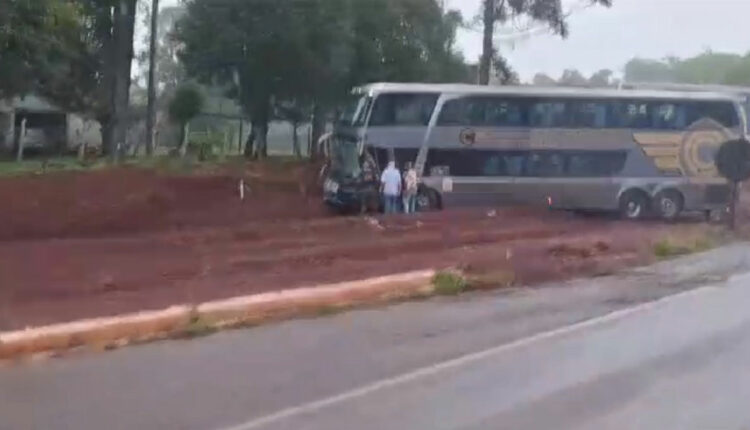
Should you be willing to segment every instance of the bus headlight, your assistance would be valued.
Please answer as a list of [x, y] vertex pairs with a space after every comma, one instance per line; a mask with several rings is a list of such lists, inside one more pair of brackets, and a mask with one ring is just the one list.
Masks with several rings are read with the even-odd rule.
[[339, 184], [335, 181], [328, 179], [324, 182], [324, 192], [336, 194], [338, 192], [339, 188]]

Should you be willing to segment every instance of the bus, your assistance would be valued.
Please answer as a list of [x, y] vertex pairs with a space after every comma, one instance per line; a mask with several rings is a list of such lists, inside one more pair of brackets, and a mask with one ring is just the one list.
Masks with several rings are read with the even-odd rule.
[[673, 220], [685, 211], [700, 211], [706, 214], [725, 209], [730, 197], [730, 186], [717, 172], [713, 159], [721, 143], [744, 136], [746, 128], [740, 98], [726, 93], [672, 91], [486, 86], [455, 84], [423, 84], [377, 83], [354, 89], [350, 104], [336, 124], [330, 146], [330, 165], [323, 186], [325, 203], [339, 209], [375, 210], [379, 204], [379, 173], [392, 158], [401, 169], [405, 162], [415, 162], [420, 180], [417, 207], [424, 212], [453, 206], [542, 205], [557, 209], [584, 211], [616, 211], [629, 220], [654, 215]]

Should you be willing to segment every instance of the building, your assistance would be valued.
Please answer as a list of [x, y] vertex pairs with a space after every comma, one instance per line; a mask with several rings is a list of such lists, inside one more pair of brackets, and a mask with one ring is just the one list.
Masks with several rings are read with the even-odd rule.
[[[14, 151], [19, 140], [23, 139], [25, 149], [38, 153], [61, 154], [76, 150], [83, 142], [88, 146], [101, 146], [100, 125], [95, 121], [85, 119], [78, 115], [63, 111], [48, 101], [41, 97], [30, 95], [22, 98], [0, 101], [0, 151], [10, 153]], [[24, 119], [26, 123], [26, 129], [24, 135], [20, 135]]]

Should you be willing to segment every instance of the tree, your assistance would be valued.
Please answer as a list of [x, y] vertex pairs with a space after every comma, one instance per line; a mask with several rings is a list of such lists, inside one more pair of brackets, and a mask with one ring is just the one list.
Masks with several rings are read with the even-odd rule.
[[[525, 17], [534, 22], [539, 22], [549, 27], [552, 32], [566, 38], [568, 34], [567, 16], [563, 9], [561, 0], [483, 0], [482, 6], [483, 38], [483, 46], [482, 55], [480, 60], [479, 83], [483, 85], [488, 85], [490, 80], [490, 71], [492, 60], [497, 54], [494, 44], [494, 31], [497, 24], [502, 24]], [[611, 6], [611, 0], [586, 0], [591, 4], [597, 4], [605, 6]]]
[[670, 57], [660, 60], [634, 58], [625, 65], [625, 81], [630, 82], [650, 82], [659, 83], [666, 82], [692, 84], [712, 84], [745, 85], [750, 84], [750, 53], [744, 56], [727, 53], [719, 53], [708, 50], [698, 55], [684, 59]]
[[454, 12], [444, 13], [435, 0], [305, 0], [289, 1], [261, 0], [192, 0], [186, 3], [186, 14], [177, 27], [176, 36], [183, 46], [180, 56], [189, 74], [204, 82], [226, 86], [228, 95], [237, 100], [251, 120], [253, 140], [245, 147], [253, 150], [255, 156], [265, 156], [267, 127], [275, 106], [284, 103], [312, 110], [314, 139], [321, 134], [331, 106], [346, 94], [351, 87], [365, 82], [380, 81], [427, 81], [464, 80], [467, 73], [462, 58], [454, 50], [455, 32], [461, 16]]
[[653, 82], [657, 83], [666, 82], [675, 82], [676, 78], [672, 65], [665, 61], [638, 58], [634, 58], [627, 63], [625, 67], [625, 74], [624, 78], [626, 82]]
[[562, 86], [585, 87], [589, 85], [589, 81], [582, 73], [577, 70], [573, 69], [565, 69], [557, 83], [558, 85]]
[[146, 150], [147, 156], [153, 155], [154, 149], [154, 138], [155, 130], [157, 94], [156, 72], [157, 66], [156, 62], [157, 54], [158, 23], [159, 9], [159, 0], [151, 0], [152, 5], [149, 35], [149, 43], [148, 100], [146, 132]]
[[180, 125], [181, 129], [179, 152], [180, 156], [185, 157], [187, 150], [189, 127], [190, 121], [196, 117], [202, 110], [205, 99], [201, 93], [195, 86], [187, 85], [177, 89], [173, 98], [169, 105], [169, 110], [170, 118], [175, 122]]
[[536, 86], [557, 86], [557, 81], [553, 78], [546, 74], [542, 73], [538, 73], [533, 77], [532, 84]]
[[613, 71], [607, 69], [603, 69], [594, 73], [589, 79], [589, 85], [593, 87], [598, 87], [603, 88], [610, 87], [613, 82]]
[[67, 68], [70, 63], [76, 60], [76, 47], [80, 30], [80, 21], [79, 10], [73, 3], [54, 0], [4, 0], [0, 5], [0, 99], [26, 94], [32, 92], [38, 92], [43, 83], [54, 78], [59, 71]]

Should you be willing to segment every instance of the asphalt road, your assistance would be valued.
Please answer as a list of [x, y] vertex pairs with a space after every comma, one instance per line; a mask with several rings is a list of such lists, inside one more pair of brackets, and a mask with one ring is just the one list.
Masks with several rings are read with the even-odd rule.
[[750, 246], [740, 245], [616, 276], [498, 293], [487, 293], [409, 303], [251, 329], [226, 332], [198, 340], [163, 342], [99, 354], [78, 354], [55, 360], [0, 368], [0, 429], [364, 429], [566, 429], [695, 428], [750, 429], [750, 365], [750, 262]]

